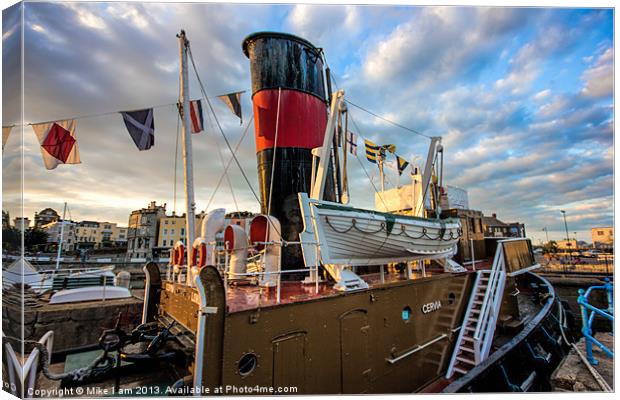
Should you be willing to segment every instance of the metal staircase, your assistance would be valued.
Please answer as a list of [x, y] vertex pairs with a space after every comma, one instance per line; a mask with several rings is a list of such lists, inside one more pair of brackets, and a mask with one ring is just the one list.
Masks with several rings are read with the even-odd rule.
[[501, 305], [506, 277], [503, 246], [500, 241], [497, 248], [491, 270], [479, 270], [477, 275], [465, 315], [448, 369], [446, 377], [451, 378], [455, 373], [464, 375], [487, 358], [491, 347]]

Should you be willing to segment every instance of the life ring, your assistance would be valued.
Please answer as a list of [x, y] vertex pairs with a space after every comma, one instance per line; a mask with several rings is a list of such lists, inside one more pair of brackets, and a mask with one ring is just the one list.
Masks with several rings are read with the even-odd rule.
[[196, 266], [200, 268], [206, 265], [206, 244], [203, 242], [198, 243], [193, 246], [191, 250], [191, 265]]
[[174, 247], [173, 254], [173, 265], [178, 266], [183, 266], [185, 263], [184, 256], [185, 258], [185, 247], [183, 244], [179, 243]]

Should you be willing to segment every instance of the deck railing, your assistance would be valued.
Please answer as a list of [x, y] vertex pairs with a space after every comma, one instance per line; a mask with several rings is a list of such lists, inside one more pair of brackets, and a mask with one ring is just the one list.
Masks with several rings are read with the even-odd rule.
[[[578, 290], [579, 296], [577, 301], [580, 307], [582, 322], [582, 332], [586, 341], [586, 350], [588, 362], [593, 365], [597, 365], [598, 361], [593, 357], [592, 346], [594, 342], [604, 353], [613, 358], [614, 353], [596, 339], [593, 335], [592, 325], [595, 317], [599, 316], [604, 318], [610, 320], [613, 328], [614, 320], [613, 286], [610, 282], [609, 278], [605, 278], [606, 283], [603, 285], [589, 287], [585, 292], [582, 288]], [[593, 290], [605, 290], [608, 303], [607, 309], [600, 309], [589, 304], [589, 296]]]
[[[263, 242], [256, 242], [248, 248], [255, 249], [255, 254], [247, 259], [258, 266], [258, 271], [254, 272], [236, 273], [230, 271], [230, 257], [226, 256], [223, 268], [223, 276], [225, 288], [227, 288], [229, 283], [229, 278], [242, 277], [254, 277], [258, 279], [262, 279], [267, 275], [277, 275], [276, 288], [276, 298], [278, 305], [281, 301], [281, 276], [286, 274], [303, 273], [310, 272], [311, 281], [314, 280], [315, 293], [319, 293], [319, 247], [318, 243], [303, 243], [315, 246], [315, 255], [316, 265], [310, 266], [302, 269], [286, 270], [281, 270], [281, 257], [278, 257], [278, 266], [276, 271], [265, 271], [263, 255], [265, 254], [265, 250], [257, 250], [258, 246], [263, 246], [275, 245], [280, 247], [280, 251], [284, 247], [291, 245], [301, 245], [300, 241], [267, 241]], [[229, 249], [225, 249], [227, 256]]]

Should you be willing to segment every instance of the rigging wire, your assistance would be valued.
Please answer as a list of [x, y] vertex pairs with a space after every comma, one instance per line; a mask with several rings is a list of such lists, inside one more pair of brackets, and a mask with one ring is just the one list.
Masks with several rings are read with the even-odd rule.
[[[94, 114], [90, 114], [80, 115], [68, 118], [61, 118], [45, 121], [10, 125], [13, 127], [18, 126], [30, 126], [34, 125], [54, 122], [64, 120], [76, 120], [88, 118], [92, 118], [111, 115], [118, 114], [122, 112], [129, 111], [134, 111], [132, 110], [124, 110], [120, 111], [114, 111]], [[175, 103], [171, 103], [161, 104], [149, 107], [153, 109], [172, 106], [177, 105], [176, 101]], [[141, 110], [139, 109], [133, 109], [136, 110]]]
[[390, 120], [384, 117], [366, 109], [365, 108], [354, 103], [346, 99], [345, 98], [345, 102], [369, 114], [373, 115], [373, 116], [391, 124], [400, 128], [431, 140], [431, 136], [422, 133], [418, 131], [404, 126], [400, 124]]
[[187, 49], [193, 69], [197, 79], [200, 86], [201, 91], [208, 104], [212, 114], [222, 136], [223, 137], [228, 148], [243, 177], [259, 205], [260, 205], [260, 200], [249, 180], [239, 161], [234, 152], [221, 126], [211, 103], [206, 93], [204, 86], [200, 77], [198, 73], [189, 42], [187, 44]]
[[[279, 132], [280, 103], [281, 99], [281, 88], [278, 88], [278, 99], [276, 117], [275, 137], [274, 142], [272, 159], [272, 163], [270, 183], [270, 188], [269, 197], [268, 201], [267, 214], [270, 215], [272, 202], [273, 192], [273, 187], [274, 183], [276, 160], [278, 136]], [[264, 240], [267, 241], [267, 239]]]
[[[234, 191], [224, 160], [220, 144], [214, 137], [218, 153], [223, 170], [224, 175], [228, 184], [233, 201], [235, 205], [236, 210], [239, 211], [239, 208]], [[215, 128], [211, 119], [212, 118], [207, 118], [208, 123], [210, 128], [215, 132]]]
[[[360, 138], [365, 139], [365, 137], [361, 135], [361, 132], [358, 125], [356, 124], [354, 120], [351, 112], [349, 112], [350, 117], [351, 115], [351, 120], [357, 131]], [[367, 173], [363, 165], [364, 171], [374, 188], [375, 192], [379, 193], [378, 189], [374, 184], [373, 178]], [[338, 90], [339, 86], [335, 75], [332, 71], [330, 74]], [[366, 111], [358, 106], [349, 102], [345, 97], [344, 101], [364, 111]], [[323, 58], [328, 69], [329, 67], [325, 54], [323, 52]], [[384, 174], [384, 178], [388, 184], [391, 184], [391, 180], [387, 179]], [[426, 137], [430, 138], [430, 136], [427, 136], [418, 132], [414, 132]], [[400, 126], [401, 128], [414, 131], [409, 128], [404, 127]], [[382, 195], [380, 197], [385, 206]], [[377, 115], [376, 116], [383, 119], [384, 118]], [[374, 114], [370, 112], [371, 114], [376, 115]]]
[[[359, 163], [362, 168], [362, 169], [369, 180], [374, 189], [375, 193], [379, 194], [379, 192], [377, 188], [362, 162], [357, 154], [355, 156]], [[355, 127], [358, 132], [361, 132], [351, 113], [349, 113], [349, 117], [351, 118], [351, 121]], [[388, 209], [387, 205], [384, 200], [383, 195], [379, 195], [379, 197], [385, 208]]]
[[[400, 128], [410, 132], [421, 136], [426, 138], [431, 139], [431, 137], [416, 130], [411, 128], [406, 127], [400, 124], [390, 120], [382, 116], [370, 111], [365, 108], [354, 103], [350, 101], [345, 98], [344, 101], [349, 104], [382, 120]], [[323, 59], [326, 65], [326, 67], [330, 69], [330, 76], [332, 77], [337, 88], [339, 87], [335, 75], [331, 70], [328, 63], [324, 52], [322, 50]]]
[[[206, 209], [208, 210], [217, 193], [220, 186], [233, 160], [232, 156], [228, 161], [225, 167], [224, 172], [220, 177], [216, 186], [207, 204]], [[241, 137], [237, 143], [235, 147], [235, 153], [237, 152], [241, 144], [245, 138], [249, 128], [251, 126], [254, 116], [252, 115], [248, 123], [245, 128]]]

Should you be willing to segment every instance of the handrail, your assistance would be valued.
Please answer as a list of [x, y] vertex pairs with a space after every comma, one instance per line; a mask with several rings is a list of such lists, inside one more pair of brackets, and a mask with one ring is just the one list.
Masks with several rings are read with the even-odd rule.
[[[462, 338], [465, 333], [465, 327], [466, 321], [460, 328], [459, 334], [455, 343], [457, 347], [452, 353], [451, 359], [447, 373], [447, 378], [451, 377], [453, 373], [453, 369], [455, 364], [458, 351], [458, 345], [462, 342]], [[470, 316], [475, 295], [471, 295], [469, 299], [468, 304], [466, 309], [465, 322]], [[477, 276], [474, 282], [471, 294], [475, 294], [477, 291], [480, 279], [479, 278], [481, 275], [481, 271], [477, 271], [476, 274]]]
[[[231, 258], [225, 257], [225, 264], [222, 269], [222, 273], [224, 278], [224, 287], [228, 287], [228, 279], [232, 277], [259, 277], [269, 275], [276, 275], [276, 293], [277, 303], [280, 304], [281, 284], [281, 276], [287, 274], [305, 272], [310, 272], [310, 277], [312, 277], [314, 272], [315, 293], [319, 293], [319, 280], [318, 273], [319, 269], [318, 254], [320, 246], [318, 242], [309, 242], [303, 244], [314, 245], [315, 247], [317, 264], [302, 269], [288, 270], [281, 270], [281, 256], [278, 260], [278, 270], [269, 272], [262, 270], [262, 271], [239, 273], [231, 272], [229, 264]], [[289, 245], [300, 244], [302, 242], [290, 242], [282, 240], [280, 241], [259, 241], [253, 242], [253, 245], [248, 247], [256, 249], [256, 245], [263, 245], [261, 246], [273, 245], [280, 246], [281, 248]], [[261, 259], [261, 255], [265, 252], [262, 250], [247, 258], [260, 265]]]
[[[577, 302], [579, 304], [582, 318], [582, 333], [586, 341], [586, 350], [588, 362], [592, 365], [597, 365], [598, 361], [594, 357], [592, 350], [592, 343], [596, 344], [606, 354], [610, 357], [614, 357], [613, 351], [609, 349], [593, 337], [592, 325], [595, 316], [599, 315], [606, 319], [610, 320], [613, 327], [614, 319], [613, 286], [610, 282], [609, 278], [605, 278], [605, 285], [591, 286], [585, 291], [582, 289], [577, 290], [579, 295]], [[589, 296], [593, 290], [605, 290], [607, 295], [607, 300], [608, 304], [606, 309], [600, 309], [589, 304]], [[591, 313], [588, 315], [588, 310]]]
[[482, 328], [483, 322], [485, 322], [489, 312], [489, 304], [490, 294], [493, 294], [493, 292], [497, 283], [498, 267], [500, 263], [500, 258], [503, 254], [502, 246], [501, 245], [496, 253], [489, 278], [488, 285], [486, 289], [484, 298], [483, 303], [481, 308], [480, 317], [474, 335], [474, 339], [480, 339], [482, 333], [483, 335]]
[[489, 277], [488, 285], [484, 296], [479, 319], [477, 323], [473, 338], [474, 340], [474, 355], [476, 363], [481, 362], [488, 354], [492, 340], [492, 335], [495, 329], [488, 329], [496, 324], [496, 314], [501, 304], [501, 293], [503, 290], [503, 282], [506, 276], [504, 259], [503, 261], [504, 253], [502, 242], [499, 242]]
[[[9, 388], [15, 396], [21, 397], [18, 391], [18, 382], [23, 390], [22, 397], [32, 397], [33, 392], [37, 376], [37, 371], [39, 364], [40, 350], [35, 347], [29, 355], [23, 366], [15, 354], [15, 352], [3, 333], [3, 338], [5, 342], [4, 346], [7, 356], [7, 364], [9, 375]], [[48, 363], [50, 363], [53, 346], [54, 336], [54, 332], [50, 330], [43, 335], [37, 342], [47, 347], [48, 355]], [[26, 385], [26, 378], [29, 379]]]

